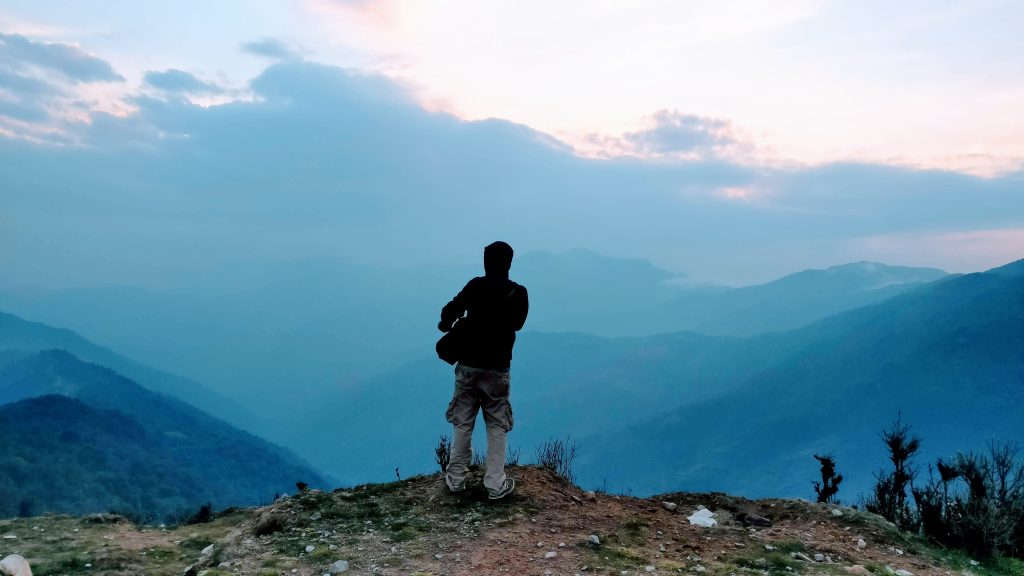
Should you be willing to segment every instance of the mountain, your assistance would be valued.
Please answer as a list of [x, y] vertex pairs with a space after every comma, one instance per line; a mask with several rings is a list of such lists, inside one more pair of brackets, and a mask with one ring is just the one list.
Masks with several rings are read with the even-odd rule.
[[[0, 289], [0, 306], [24, 316], [73, 329], [142, 363], [187, 377], [241, 403], [256, 418], [221, 409], [230, 404], [198, 393], [181, 398], [269, 438], [282, 439], [346, 390], [382, 376], [432, 352], [439, 310], [471, 277], [481, 273], [480, 266], [391, 267], [320, 258], [255, 264], [242, 262], [215, 270], [199, 270], [183, 279], [173, 293], [136, 287], [118, 287], [58, 290]], [[559, 253], [539, 251], [517, 254], [511, 276], [529, 287], [531, 304], [528, 331], [583, 332], [607, 337], [642, 336], [685, 330], [732, 336], [794, 328], [847, 309], [879, 301], [942, 275], [942, 271], [859, 264], [799, 273], [769, 284], [746, 288], [696, 286], [683, 275], [659, 268], [644, 260], [612, 257], [580, 249]], [[149, 386], [173, 393], [184, 386], [151, 386], [150, 379], [104, 358], [87, 357], [110, 366]], [[280, 394], [285, 382], [291, 394]]]
[[254, 418], [235, 402], [193, 381], [140, 364], [109, 349], [96, 345], [72, 331], [22, 319], [14, 315], [0, 312], [0, 369], [13, 360], [23, 357], [29, 353], [43, 350], [56, 349], [66, 350], [87, 361], [106, 366], [130, 378], [151, 390], [176, 397], [194, 406], [238, 425], [254, 425]]
[[670, 301], [634, 315], [619, 328], [620, 333], [642, 334], [686, 330], [712, 335], [751, 336], [767, 332], [791, 330], [841, 312], [880, 302], [947, 276], [944, 270], [893, 266], [871, 262], [859, 262], [822, 269], [805, 270], [768, 283], [741, 288], [692, 290], [676, 296]]
[[[54, 350], [35, 353], [7, 365], [0, 373], [0, 402], [3, 406], [3, 429], [17, 433], [7, 438], [0, 459], [15, 465], [0, 467], [0, 485], [6, 485], [5, 506], [29, 497], [39, 511], [104, 511], [106, 507], [125, 505], [136, 512], [168, 513], [209, 501], [218, 507], [258, 503], [270, 499], [275, 492], [292, 491], [297, 480], [324, 487], [329, 482], [288, 451], [237, 429], [174, 398], [149, 391], [107, 368], [84, 362], [65, 351]], [[96, 490], [66, 486], [78, 476]], [[49, 486], [64, 486], [66, 490], [46, 491]], [[19, 462], [37, 463], [25, 468]]]
[[878, 304], [840, 314], [798, 330], [751, 339], [761, 345], [785, 348], [790, 352], [721, 397], [690, 404], [637, 425], [585, 439], [580, 461], [581, 478], [596, 481], [614, 470], [617, 484], [645, 493], [681, 486], [690, 489], [718, 489], [744, 494], [808, 495], [818, 467], [811, 455], [832, 451], [845, 478], [842, 497], [853, 498], [872, 484], [871, 474], [886, 462], [878, 432], [899, 416], [924, 439], [920, 465], [957, 452], [983, 449], [990, 439], [1021, 440], [1024, 436], [1024, 278], [1020, 262], [992, 271], [945, 279]]
[[[38, 574], [176, 575], [367, 574], [394, 576], [437, 574], [666, 574], [689, 573], [854, 574], [907, 570], [921, 576], [973, 573], [995, 576], [1019, 575], [1020, 562], [1006, 558], [978, 562], [963, 553], [942, 549], [919, 537], [897, 531], [881, 517], [846, 507], [819, 505], [800, 500], [751, 500], [719, 493], [671, 493], [648, 499], [601, 493], [589, 494], [545, 469], [534, 467], [510, 467], [507, 472], [518, 481], [516, 493], [500, 501], [488, 501], [475, 470], [467, 493], [448, 495], [438, 474], [327, 492], [310, 491], [282, 498], [264, 507], [228, 511], [206, 523], [168, 526], [157, 530], [112, 517], [97, 519], [55, 516], [0, 520], [0, 533], [14, 537], [15, 548]], [[700, 528], [686, 520], [700, 505], [715, 515], [716, 528]], [[772, 527], [749, 524], [752, 514], [770, 520]]]

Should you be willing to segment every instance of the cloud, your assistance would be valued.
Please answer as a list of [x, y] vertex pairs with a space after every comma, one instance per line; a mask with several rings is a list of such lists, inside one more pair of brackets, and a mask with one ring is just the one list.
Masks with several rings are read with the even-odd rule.
[[689, 160], [720, 158], [740, 159], [751, 156], [754, 150], [752, 143], [740, 137], [736, 128], [727, 120], [682, 113], [674, 110], [660, 110], [648, 118], [647, 126], [639, 130], [622, 134], [618, 136], [592, 135], [584, 139], [580, 151], [589, 155], [609, 157], [628, 155], [650, 158]]
[[145, 83], [166, 93], [176, 94], [214, 95], [222, 93], [223, 89], [215, 84], [203, 81], [188, 72], [176, 69], [169, 69], [162, 72], [152, 71], [147, 72], [144, 77]]
[[716, 155], [715, 148], [743, 140], [724, 131], [728, 123], [687, 120], [675, 113], [660, 116], [665, 131], [632, 136], [634, 143], [656, 150], [699, 150], [704, 156], [680, 160], [669, 153], [600, 159], [579, 157], [559, 141], [530, 127], [502, 120], [468, 121], [422, 108], [409, 88], [386, 77], [309, 62], [291, 61], [272, 64], [250, 83], [252, 99], [202, 107], [183, 99], [136, 98], [137, 112], [123, 117], [97, 113], [76, 134], [84, 146], [69, 150], [0, 138], [5, 213], [17, 224], [17, 250], [6, 268], [9, 274], [38, 274], [40, 263], [80, 282], [162, 280], [170, 282], [196, 268], [319, 256], [398, 265], [475, 260], [480, 246], [502, 237], [521, 250], [563, 250], [581, 246], [612, 255], [645, 257], [671, 269], [741, 283], [774, 277], [801, 268], [866, 258], [855, 250], [870, 250], [872, 259], [888, 260], [877, 245], [857, 245], [857, 238], [1024, 227], [1024, 173], [986, 179], [954, 173], [865, 164], [839, 164], [808, 168], [749, 165]]
[[278, 39], [268, 37], [258, 40], [243, 43], [241, 47], [243, 52], [275, 60], [301, 60], [301, 54], [297, 51], [282, 41]]
[[124, 77], [117, 73], [109, 63], [104, 60], [89, 54], [79, 48], [68, 44], [35, 42], [17, 34], [8, 34], [0, 33], [0, 60], [6, 61], [9, 67], [19, 69], [35, 67], [58, 73], [71, 82], [89, 82], [106, 81], [117, 82], [124, 81]]

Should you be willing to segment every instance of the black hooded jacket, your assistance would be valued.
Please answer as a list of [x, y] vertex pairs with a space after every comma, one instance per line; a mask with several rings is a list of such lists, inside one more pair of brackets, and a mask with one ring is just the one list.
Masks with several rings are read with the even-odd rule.
[[528, 296], [526, 288], [508, 279], [508, 268], [489, 266], [485, 259], [486, 276], [473, 278], [442, 310], [439, 327], [443, 331], [448, 331], [456, 320], [467, 323], [463, 350], [458, 359], [460, 363], [470, 367], [495, 370], [508, 370], [511, 363], [512, 351], [516, 337], [515, 333], [523, 327], [528, 313]]

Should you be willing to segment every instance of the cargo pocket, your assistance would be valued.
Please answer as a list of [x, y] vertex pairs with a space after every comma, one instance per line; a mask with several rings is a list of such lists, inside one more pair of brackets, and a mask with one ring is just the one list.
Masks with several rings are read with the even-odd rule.
[[446, 411], [446, 419], [450, 424], [455, 424], [455, 411], [459, 399], [461, 387], [460, 382], [456, 379], [455, 385], [455, 389], [448, 407]]
[[504, 410], [505, 408], [505, 424], [503, 427], [507, 433], [512, 431], [514, 423], [513, 413], [510, 402], [506, 400]]

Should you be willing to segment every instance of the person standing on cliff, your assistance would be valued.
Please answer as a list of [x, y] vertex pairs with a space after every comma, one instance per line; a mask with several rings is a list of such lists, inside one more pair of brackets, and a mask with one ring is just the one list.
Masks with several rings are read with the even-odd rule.
[[474, 278], [442, 309], [439, 330], [448, 333], [457, 322], [460, 333], [455, 365], [455, 390], [445, 416], [454, 428], [451, 457], [445, 473], [446, 486], [453, 493], [464, 492], [472, 453], [471, 440], [478, 412], [482, 410], [487, 430], [487, 452], [484, 485], [491, 500], [498, 500], [513, 492], [516, 481], [505, 474], [506, 434], [513, 429], [513, 415], [510, 403], [510, 366], [516, 334], [524, 325], [528, 312], [528, 297], [526, 288], [508, 279], [514, 251], [506, 242], [497, 241], [484, 248], [484, 276]]

